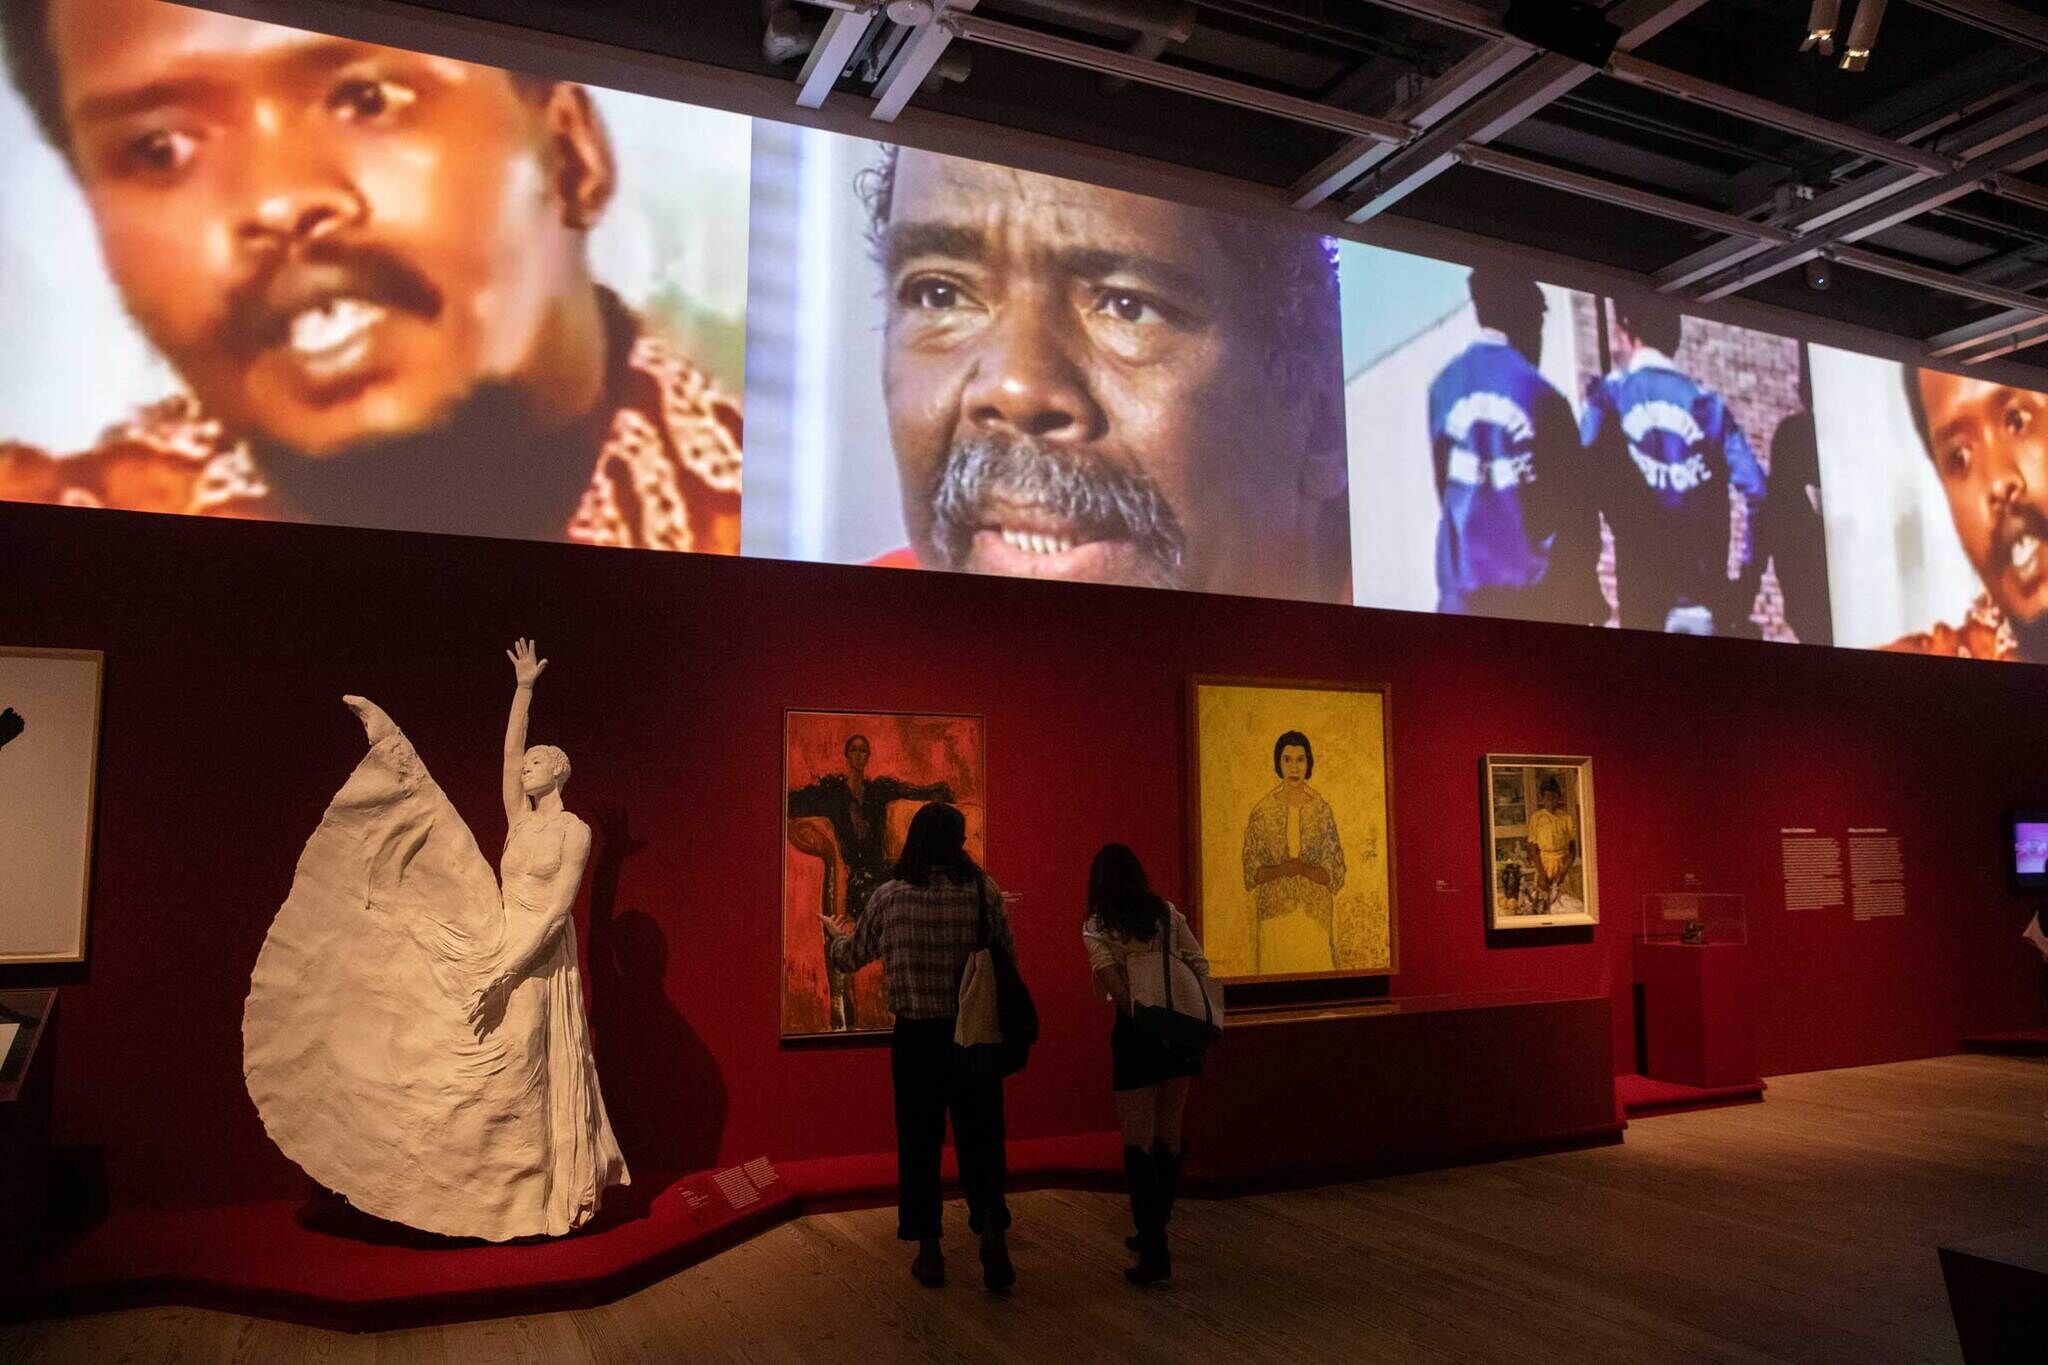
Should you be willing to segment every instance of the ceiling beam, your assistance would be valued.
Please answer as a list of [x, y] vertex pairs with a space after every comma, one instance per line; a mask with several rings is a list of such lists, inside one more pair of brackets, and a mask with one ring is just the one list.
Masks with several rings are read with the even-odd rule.
[[1864, 207], [1803, 231], [1797, 243], [1767, 249], [1706, 280], [1695, 296], [1706, 301], [1723, 298], [1814, 258], [1824, 245], [1854, 242], [1975, 191], [1992, 172], [2024, 167], [2048, 155], [2048, 106], [2018, 126], [2028, 130], [2018, 137], [1991, 139], [1991, 146], [1946, 175], [1919, 179], [1876, 194]]
[[1992, 175], [1984, 187], [1989, 192], [1997, 197], [2048, 211], [2048, 188], [2020, 178], [2009, 173], [2000, 172]]
[[800, 107], [816, 109], [822, 106], [875, 18], [869, 11], [835, 10], [828, 18], [819, 38], [812, 48], [798, 76], [799, 89], [796, 102]]
[[[1485, 144], [1598, 73], [1596, 68], [1547, 52], [1526, 65], [1488, 92], [1457, 110], [1369, 173], [1365, 192], [1345, 205], [1345, 217], [1353, 223], [1364, 222], [1378, 215], [1455, 164], [1457, 149], [1466, 142]], [[1625, 52], [1648, 41], [1699, 8], [1706, 0], [1624, 0], [1612, 10], [1612, 21], [1623, 31], [1616, 50]]]
[[[1898, 197], [1918, 193], [1934, 178], [1924, 172], [1889, 166], [1830, 189], [1780, 221], [1780, 225], [1804, 234]], [[1963, 160], [1996, 148], [2013, 137], [2047, 125], [2048, 100], [2037, 96], [1942, 139], [1936, 146], [1943, 153]], [[1675, 292], [1687, 289], [1761, 255], [1765, 248], [1750, 238], [1727, 238], [1698, 249], [1654, 274], [1659, 292]]]
[[2048, 298], [2040, 298], [1890, 256], [1854, 247], [1836, 245], [1818, 251], [1836, 263], [1947, 293], [2030, 313], [2036, 317], [2048, 317]]
[[920, 87], [954, 37], [956, 31], [948, 20], [973, 9], [978, 0], [932, 0], [936, 13], [916, 27], [898, 48], [874, 87], [871, 117], [877, 121], [893, 122]]
[[1974, 365], [2001, 358], [2032, 347], [2048, 342], [2048, 319], [2035, 318], [2029, 325], [2029, 329], [2015, 332], [2008, 338], [1991, 347], [1960, 357], [1962, 363]]
[[1827, 145], [1900, 166], [1940, 175], [1956, 167], [1955, 159], [1770, 101], [1634, 57], [1617, 51], [1609, 63], [1607, 74], [1621, 81]]
[[[1413, 98], [1390, 109], [1386, 118], [1416, 130], [1427, 130], [1493, 88], [1530, 57], [1533, 49], [1515, 40], [1488, 40], [1440, 75]], [[1338, 193], [1397, 149], [1397, 145], [1380, 139], [1356, 138], [1346, 143], [1295, 183], [1290, 192], [1293, 208], [1309, 209]]]
[[1304, 123], [1351, 134], [1383, 144], [1401, 144], [1412, 132], [1406, 125], [1235, 81], [974, 15], [949, 10], [940, 22], [963, 41], [1019, 52]]
[[1792, 232], [1769, 224], [1751, 221], [1704, 206], [1475, 144], [1462, 147], [1456, 153], [1459, 163], [1504, 176], [1541, 185], [1730, 235], [1743, 235], [1766, 244], [1786, 244], [1796, 239]]
[[1992, 33], [2006, 40], [2048, 52], [2048, 19], [1999, 0], [1909, 0], [1909, 3]]

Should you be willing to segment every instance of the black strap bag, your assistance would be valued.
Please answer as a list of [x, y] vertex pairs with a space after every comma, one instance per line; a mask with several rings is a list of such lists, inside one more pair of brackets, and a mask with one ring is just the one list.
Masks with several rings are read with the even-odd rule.
[[[1132, 1020], [1135, 1026], [1178, 1057], [1199, 1058], [1221, 1035], [1218, 1003], [1212, 996], [1213, 983], [1207, 978], [1197, 977], [1173, 949], [1173, 918], [1170, 907], [1161, 926], [1157, 951], [1130, 954], [1128, 976], [1132, 994]], [[1156, 983], [1149, 957], [1156, 955], [1159, 959]]]

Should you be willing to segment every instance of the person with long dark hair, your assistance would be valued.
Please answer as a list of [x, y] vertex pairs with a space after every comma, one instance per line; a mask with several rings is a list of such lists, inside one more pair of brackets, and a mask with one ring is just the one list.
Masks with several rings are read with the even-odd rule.
[[1128, 846], [1112, 843], [1100, 849], [1091, 866], [1082, 935], [1096, 984], [1116, 1002], [1111, 1038], [1112, 1070], [1136, 1235], [1128, 1243], [1140, 1259], [1124, 1273], [1133, 1284], [1155, 1283], [1171, 1275], [1165, 1231], [1176, 1196], [1183, 1152], [1181, 1128], [1192, 1077], [1201, 1073], [1199, 1057], [1177, 1053], [1136, 1026], [1127, 962], [1133, 953], [1159, 951], [1161, 934], [1197, 977], [1208, 975], [1209, 963], [1184, 915], [1152, 890], [1140, 860]]
[[966, 850], [966, 820], [958, 808], [935, 801], [920, 808], [911, 821], [892, 879], [875, 888], [856, 927], [824, 917], [830, 966], [849, 974], [877, 958], [882, 961], [888, 1004], [895, 1017], [890, 1056], [899, 1168], [899, 1238], [920, 1245], [910, 1273], [922, 1284], [936, 1289], [944, 1284], [940, 1163], [947, 1115], [951, 1114], [958, 1167], [988, 1289], [1004, 1289], [1016, 1281], [1004, 1234], [1012, 1219], [1006, 1201], [1005, 1133], [1001, 1077], [971, 1067], [954, 1041], [961, 978], [969, 956], [980, 946], [982, 917], [987, 916], [990, 943], [1015, 954], [1003, 893]]

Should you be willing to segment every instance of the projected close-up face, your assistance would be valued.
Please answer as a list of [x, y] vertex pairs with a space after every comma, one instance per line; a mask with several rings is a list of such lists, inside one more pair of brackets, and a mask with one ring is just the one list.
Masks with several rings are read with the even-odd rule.
[[2036, 623], [2048, 614], [2048, 435], [2048, 395], [1990, 382], [1921, 369], [1916, 379], [1930, 455], [1948, 501], [1962, 545], [1995, 605], [2019, 623]]
[[109, 269], [132, 315], [211, 413], [268, 445], [315, 457], [435, 427], [488, 384], [509, 383], [577, 409], [593, 400], [596, 374], [567, 362], [590, 338], [572, 334], [590, 296], [581, 242], [611, 189], [609, 153], [584, 91], [464, 63], [311, 34], [151, 0], [41, 0], [47, 7], [45, 58], [61, 120], [61, 141], [90, 205]]
[[[1231, 250], [1213, 216], [1184, 206], [1012, 169], [903, 149], [885, 166], [875, 225], [887, 299], [884, 377], [890, 430], [901, 476], [906, 527], [919, 557], [937, 567], [1034, 577], [1296, 596], [1324, 595], [1343, 575], [1341, 485], [1342, 430], [1318, 448], [1318, 416], [1338, 403], [1339, 372], [1330, 358], [1328, 393], [1289, 391], [1274, 357], [1289, 286], [1284, 265]], [[1329, 269], [1316, 238], [1290, 245]], [[1335, 290], [1325, 274], [1332, 336]]]

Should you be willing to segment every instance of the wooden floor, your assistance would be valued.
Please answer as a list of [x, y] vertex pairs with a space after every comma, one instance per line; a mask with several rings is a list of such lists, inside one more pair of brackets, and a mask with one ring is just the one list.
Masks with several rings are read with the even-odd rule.
[[1022, 1281], [1007, 1298], [982, 1292], [958, 1205], [950, 1207], [953, 1286], [936, 1293], [914, 1285], [888, 1209], [807, 1217], [606, 1308], [358, 1337], [192, 1310], [150, 1310], [0, 1327], [0, 1362], [254, 1361], [423, 1362], [1042, 1360], [1068, 1365], [1105, 1358], [1175, 1362], [1248, 1358], [1363, 1361], [1957, 1361], [1934, 1246], [2048, 1221], [2048, 1061], [1962, 1056], [1772, 1080], [1766, 1103], [1635, 1122], [1620, 1145], [1265, 1197], [1184, 1202], [1176, 1218], [1176, 1275], [1171, 1289], [1134, 1291], [1120, 1280], [1127, 1212], [1108, 1194], [1037, 1192], [1016, 1197], [1013, 1248]]

